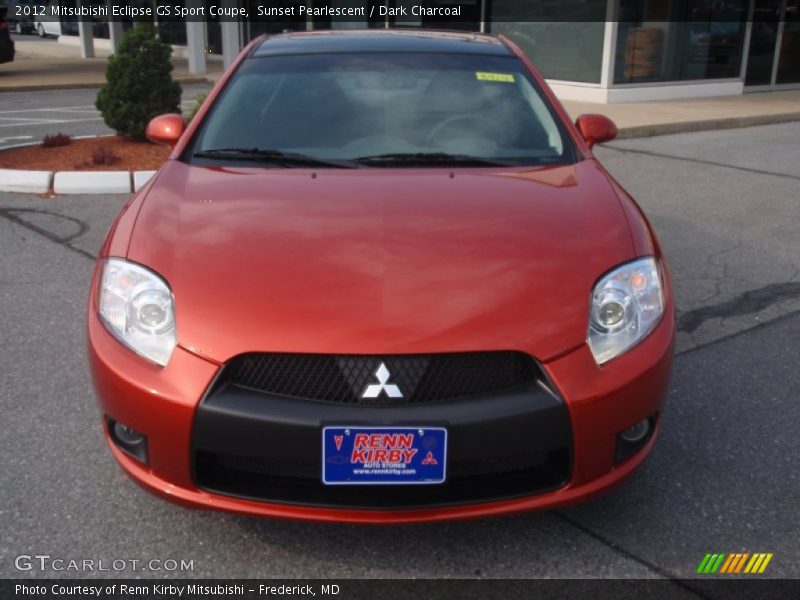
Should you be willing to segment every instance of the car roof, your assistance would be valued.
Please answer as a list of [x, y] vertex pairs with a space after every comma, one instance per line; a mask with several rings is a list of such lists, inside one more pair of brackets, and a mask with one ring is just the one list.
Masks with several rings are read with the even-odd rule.
[[251, 56], [258, 57], [281, 55], [335, 53], [438, 53], [476, 54], [500, 56], [513, 56], [512, 52], [498, 38], [483, 34], [473, 33], [415, 30], [362, 30], [328, 31], [297, 32], [268, 36], [254, 49]]

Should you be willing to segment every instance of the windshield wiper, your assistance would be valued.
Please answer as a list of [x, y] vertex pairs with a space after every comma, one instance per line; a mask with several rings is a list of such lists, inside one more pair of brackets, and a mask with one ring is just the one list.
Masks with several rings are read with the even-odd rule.
[[248, 161], [264, 163], [275, 163], [283, 165], [304, 166], [321, 166], [339, 168], [357, 168], [356, 164], [346, 160], [322, 159], [298, 153], [286, 152], [274, 149], [248, 148], [221, 148], [217, 149], [202, 150], [194, 153], [193, 156], [199, 158], [239, 161]]
[[461, 154], [452, 154], [440, 152], [423, 153], [393, 153], [370, 156], [365, 156], [352, 159], [354, 163], [369, 164], [379, 164], [387, 166], [398, 165], [406, 166], [410, 164], [449, 166], [447, 165], [470, 166], [509, 166], [508, 163], [487, 158]]

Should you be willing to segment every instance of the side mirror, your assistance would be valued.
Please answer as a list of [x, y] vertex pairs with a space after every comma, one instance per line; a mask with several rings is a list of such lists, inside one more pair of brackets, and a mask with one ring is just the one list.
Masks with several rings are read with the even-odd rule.
[[151, 141], [158, 144], [168, 145], [174, 147], [181, 136], [185, 128], [185, 124], [183, 118], [177, 114], [165, 114], [153, 118], [148, 124], [146, 131], [146, 137]]
[[595, 144], [612, 140], [617, 136], [618, 130], [614, 122], [604, 115], [596, 114], [586, 114], [578, 117], [575, 124], [584, 139], [590, 148]]

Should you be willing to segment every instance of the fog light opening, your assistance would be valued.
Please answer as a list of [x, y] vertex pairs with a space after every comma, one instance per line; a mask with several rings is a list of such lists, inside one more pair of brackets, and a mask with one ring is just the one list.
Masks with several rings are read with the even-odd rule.
[[618, 432], [617, 436], [616, 445], [615, 462], [617, 463], [636, 453], [647, 445], [655, 430], [658, 414], [654, 413], [648, 417], [638, 422], [628, 428]]
[[116, 422], [113, 427], [114, 433], [121, 443], [131, 446], [135, 446], [144, 442], [144, 436], [133, 429], [125, 425], [120, 422]]
[[139, 432], [131, 427], [113, 419], [107, 418], [108, 431], [111, 439], [118, 448], [130, 456], [144, 464], [148, 464], [147, 439], [145, 435]]
[[644, 439], [650, 431], [650, 423], [649, 419], [644, 419], [627, 429], [620, 432], [620, 438], [626, 442], [632, 443], [636, 443]]

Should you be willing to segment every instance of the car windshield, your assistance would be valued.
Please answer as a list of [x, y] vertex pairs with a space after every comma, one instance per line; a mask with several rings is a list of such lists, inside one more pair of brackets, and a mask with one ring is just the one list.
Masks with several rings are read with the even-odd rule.
[[535, 165], [574, 162], [573, 147], [549, 104], [519, 58], [482, 55], [430, 53], [351, 53], [255, 57], [245, 61], [225, 88], [192, 143], [185, 159], [204, 163], [243, 161], [284, 166], [364, 166]]

